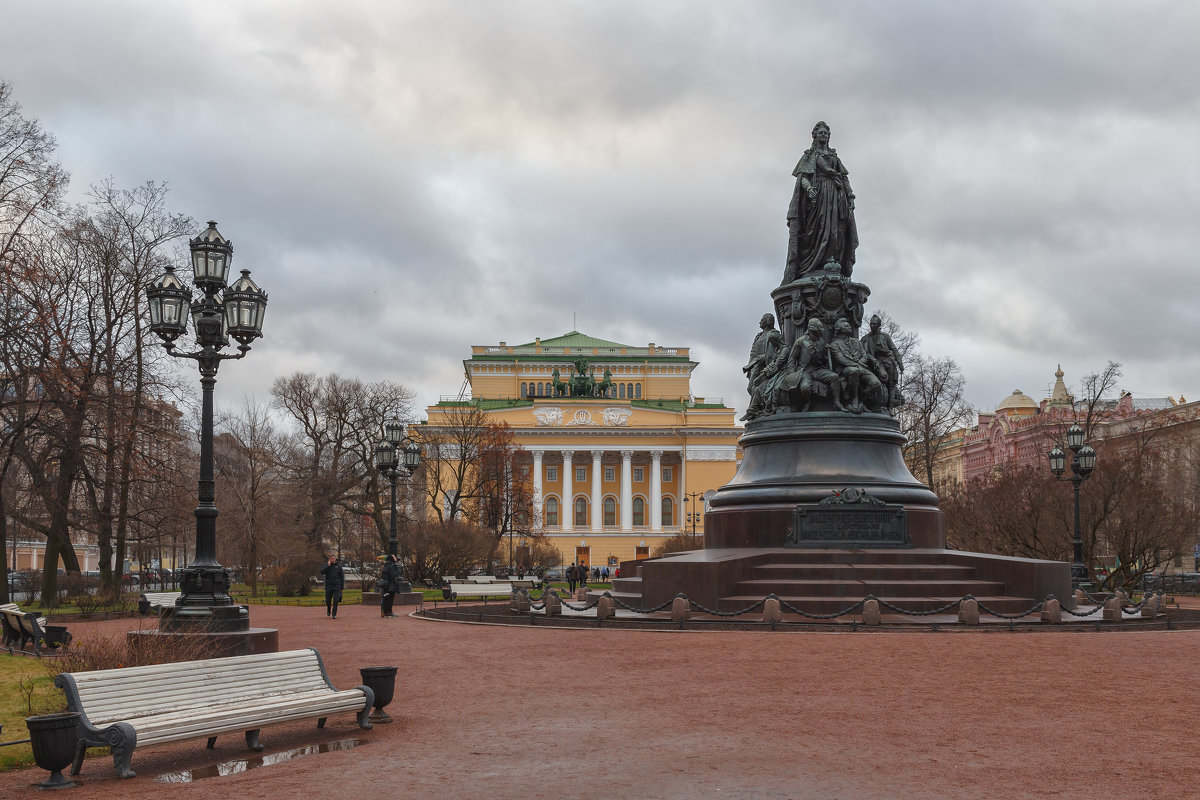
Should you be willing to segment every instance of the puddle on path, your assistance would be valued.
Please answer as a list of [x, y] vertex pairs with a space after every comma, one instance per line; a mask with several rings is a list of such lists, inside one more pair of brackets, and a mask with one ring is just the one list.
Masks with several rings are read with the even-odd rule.
[[206, 778], [230, 775], [265, 766], [291, 761], [306, 755], [326, 752], [352, 749], [362, 742], [353, 738], [312, 745], [271, 754], [224, 762], [215, 765], [165, 774], [157, 778], [158, 782], [177, 783], [192, 782]]

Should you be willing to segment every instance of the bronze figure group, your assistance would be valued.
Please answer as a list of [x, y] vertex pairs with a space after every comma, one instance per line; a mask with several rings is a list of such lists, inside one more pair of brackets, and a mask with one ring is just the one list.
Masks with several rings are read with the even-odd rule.
[[870, 332], [857, 338], [870, 288], [851, 280], [858, 238], [854, 214], [854, 197], [843, 162], [829, 145], [830, 128], [820, 121], [812, 130], [812, 146], [805, 152], [793, 172], [796, 181], [788, 214], [789, 237], [784, 281], [773, 294], [782, 325], [776, 330], [774, 314], [763, 315], [745, 368], [751, 400], [743, 421], [781, 413], [831, 412], [893, 414], [903, 401], [899, 388], [903, 368], [902, 357], [877, 314], [870, 318]]

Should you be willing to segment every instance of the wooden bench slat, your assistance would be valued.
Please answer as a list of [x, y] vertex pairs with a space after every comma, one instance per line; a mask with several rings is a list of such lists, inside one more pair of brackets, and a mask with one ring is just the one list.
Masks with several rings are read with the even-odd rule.
[[[192, 667], [209, 671], [218, 671], [262, 663], [283, 663], [291, 661], [309, 662], [315, 666], [318, 662], [315, 653], [310, 650], [276, 652], [275, 653], [227, 657], [207, 660], [188, 662]], [[172, 674], [178, 672], [178, 662], [172, 663], [99, 670], [74, 674], [78, 683], [85, 681], [99, 681], [111, 676], [152, 676], [162, 674]]]

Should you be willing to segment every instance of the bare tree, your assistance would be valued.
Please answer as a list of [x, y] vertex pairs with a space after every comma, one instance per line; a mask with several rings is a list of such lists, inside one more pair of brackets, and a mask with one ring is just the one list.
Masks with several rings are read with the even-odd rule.
[[905, 437], [904, 456], [913, 472], [922, 478], [929, 487], [934, 488], [934, 468], [941, 456], [941, 449], [955, 432], [971, 424], [976, 413], [965, 397], [965, 381], [957, 364], [949, 357], [933, 358], [913, 352], [907, 361], [902, 388], [905, 403], [900, 408], [898, 414]]
[[253, 597], [258, 595], [258, 574], [264, 549], [275, 526], [271, 524], [282, 515], [283, 508], [278, 501], [282, 500], [283, 476], [280, 464], [282, 452], [281, 437], [272, 422], [267, 408], [248, 399], [239, 413], [224, 417], [220, 422], [222, 430], [214, 447], [215, 468], [222, 487], [232, 499], [235, 513], [225, 527], [234, 529], [241, 554], [240, 560]]
[[374, 447], [382, 435], [381, 425], [388, 418], [403, 420], [411, 418], [413, 392], [389, 381], [370, 384], [332, 374], [321, 378], [309, 373], [296, 373], [276, 380], [272, 387], [273, 403], [288, 414], [298, 429], [285, 459], [293, 485], [304, 488], [305, 508], [297, 521], [304, 527], [311, 551], [319, 552], [333, 533], [332, 526], [338, 508], [373, 517], [381, 542], [386, 542], [385, 519], [379, 503], [382, 481], [373, 463]]

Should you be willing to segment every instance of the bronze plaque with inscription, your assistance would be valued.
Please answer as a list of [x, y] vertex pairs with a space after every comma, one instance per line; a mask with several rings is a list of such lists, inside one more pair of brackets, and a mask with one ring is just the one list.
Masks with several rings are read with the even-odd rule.
[[843, 505], [815, 504], [800, 504], [795, 507], [793, 527], [786, 541], [787, 547], [857, 548], [884, 547], [910, 547], [904, 506], [890, 504], [870, 505], [855, 504]]

